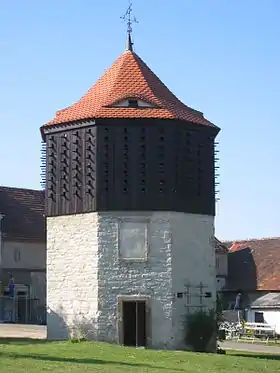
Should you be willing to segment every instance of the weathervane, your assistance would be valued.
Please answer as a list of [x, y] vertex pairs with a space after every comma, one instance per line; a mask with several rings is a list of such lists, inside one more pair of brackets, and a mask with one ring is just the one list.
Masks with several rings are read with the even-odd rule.
[[128, 33], [127, 44], [126, 49], [132, 51], [133, 51], [133, 43], [131, 38], [132, 30], [132, 24], [134, 23], [138, 23], [137, 19], [133, 16], [132, 18], [132, 0], [129, 0], [128, 9], [127, 7], [126, 13], [120, 18], [123, 19], [127, 24], [127, 35]]

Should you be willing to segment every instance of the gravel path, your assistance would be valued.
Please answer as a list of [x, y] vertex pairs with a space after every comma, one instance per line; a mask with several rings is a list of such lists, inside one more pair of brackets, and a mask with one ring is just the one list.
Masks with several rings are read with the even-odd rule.
[[264, 353], [271, 354], [280, 355], [280, 346], [262, 345], [254, 343], [233, 342], [225, 341], [227, 342], [224, 342], [220, 343], [221, 348], [226, 349], [240, 351], [247, 351], [259, 353]]
[[40, 339], [45, 339], [46, 337], [46, 326], [30, 325], [8, 324], [0, 324], [0, 338], [19, 338]]

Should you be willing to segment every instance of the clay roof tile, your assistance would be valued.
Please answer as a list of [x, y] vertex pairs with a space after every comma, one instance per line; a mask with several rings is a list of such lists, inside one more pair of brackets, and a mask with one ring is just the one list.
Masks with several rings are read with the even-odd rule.
[[[57, 111], [55, 118], [47, 123], [45, 126], [64, 124], [75, 121], [102, 118], [134, 118], [175, 119], [192, 122], [197, 124], [215, 127], [212, 123], [205, 119], [202, 113], [191, 108], [182, 103], [161, 81], [150, 69], [137, 54], [129, 50], [123, 53], [94, 85], [79, 101], [68, 107], [62, 110]], [[137, 98], [147, 102], [153, 105], [153, 107], [138, 108], [126, 107], [112, 107], [111, 105], [126, 98]]]
[[235, 290], [252, 291], [256, 290], [269, 291], [280, 291], [280, 269], [279, 265], [280, 261], [280, 240], [279, 236], [274, 238], [252, 239], [244, 241], [238, 241], [223, 243], [229, 247], [228, 266], [228, 279], [227, 288], [230, 290]]
[[28, 241], [45, 242], [46, 236], [44, 210], [44, 191], [19, 188], [15, 188], [0, 186], [0, 213], [4, 215], [4, 218], [2, 222], [2, 231], [4, 240], [11, 241]]

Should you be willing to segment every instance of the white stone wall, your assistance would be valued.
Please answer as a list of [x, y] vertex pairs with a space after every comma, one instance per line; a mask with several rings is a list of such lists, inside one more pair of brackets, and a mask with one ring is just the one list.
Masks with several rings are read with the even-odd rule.
[[270, 326], [275, 329], [276, 332], [279, 336], [280, 332], [280, 310], [276, 308], [274, 309], [249, 309], [247, 313], [247, 322], [255, 322], [255, 314], [256, 312], [261, 313], [263, 313], [264, 321], [264, 323], [269, 325]]
[[47, 325], [48, 323], [47, 333], [48, 339], [64, 339], [69, 337], [69, 330], [75, 325], [81, 327], [86, 326], [91, 334], [96, 325], [96, 321], [98, 304], [98, 297], [97, 278], [98, 274], [97, 235], [97, 213], [91, 213], [47, 218]]
[[[194, 286], [201, 284], [208, 286], [204, 290], [212, 293], [212, 298], [203, 298], [204, 305], [208, 308], [212, 308], [215, 297], [216, 278], [214, 250], [210, 242], [214, 232], [213, 217], [170, 212], [135, 212], [131, 214], [123, 212], [112, 212], [108, 213], [92, 213], [60, 217], [48, 218], [47, 223], [48, 234], [47, 253], [48, 305], [51, 312], [48, 316], [48, 338], [59, 338], [67, 337], [67, 326], [76, 321], [77, 315], [81, 319], [82, 313], [86, 323], [90, 324], [93, 319], [98, 329], [97, 339], [114, 343], [119, 341], [117, 300], [119, 296], [150, 296], [151, 337], [149, 347], [161, 348], [168, 347], [178, 348], [182, 340], [182, 322], [186, 312], [185, 299], [176, 297], [178, 292], [184, 292], [184, 286], [187, 282]], [[149, 219], [148, 236], [148, 260], [141, 262], [129, 262], [118, 260], [118, 226], [120, 218]], [[57, 322], [61, 319], [64, 326], [60, 331]], [[60, 313], [62, 317], [54, 317]]]
[[[99, 304], [100, 308], [99, 325], [99, 332], [100, 339], [110, 342], [118, 342], [117, 323], [117, 297], [121, 295], [142, 295], [151, 297], [151, 326], [152, 324], [150, 347], [164, 347], [170, 345], [171, 341], [172, 323], [172, 271], [171, 244], [166, 233], [170, 231], [170, 225], [169, 220], [160, 214], [154, 213], [135, 213], [132, 215], [123, 213], [104, 213], [100, 214], [98, 237], [99, 245]], [[148, 261], [142, 263], [124, 262], [118, 260], [118, 218], [128, 218], [141, 218], [145, 217], [149, 219], [148, 240], [149, 244], [148, 255]]]
[[[199, 215], [179, 213], [170, 213], [170, 218], [172, 233], [172, 290], [174, 295], [173, 314], [173, 329], [174, 345], [182, 348], [184, 335], [184, 324], [187, 312], [192, 312], [201, 308], [202, 305], [205, 310], [215, 308], [216, 298], [216, 281], [215, 258], [215, 250], [210, 242], [214, 234], [214, 218], [210, 216]], [[203, 295], [207, 292], [211, 293], [211, 298], [200, 297], [200, 283], [203, 287], [202, 289]], [[183, 293], [183, 298], [178, 298], [178, 293]]]

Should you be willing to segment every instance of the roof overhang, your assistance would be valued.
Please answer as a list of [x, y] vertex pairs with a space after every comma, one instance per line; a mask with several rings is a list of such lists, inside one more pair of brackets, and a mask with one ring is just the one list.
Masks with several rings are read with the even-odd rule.
[[61, 132], [63, 132], [67, 130], [78, 129], [87, 127], [91, 126], [95, 126], [96, 122], [93, 118], [88, 120], [84, 120], [72, 122], [58, 124], [52, 125], [43, 125], [40, 129], [41, 135], [43, 140], [45, 141], [45, 136], [49, 134]]

